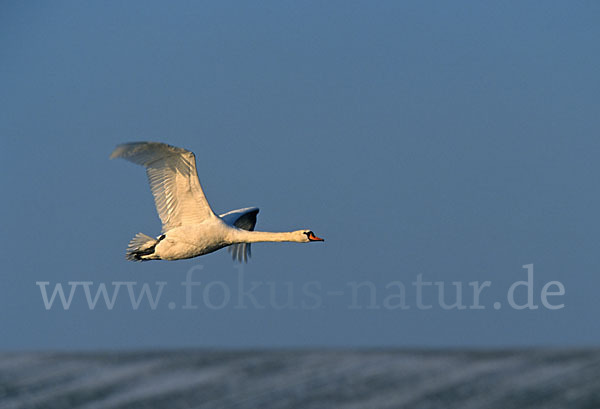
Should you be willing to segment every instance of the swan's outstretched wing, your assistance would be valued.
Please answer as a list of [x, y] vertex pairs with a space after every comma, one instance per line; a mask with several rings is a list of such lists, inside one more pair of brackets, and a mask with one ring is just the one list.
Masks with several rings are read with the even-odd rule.
[[[224, 221], [228, 224], [237, 227], [237, 228], [246, 230], [253, 231], [256, 224], [257, 216], [259, 209], [256, 207], [249, 207], [228, 212], [219, 216]], [[233, 259], [240, 262], [245, 261], [246, 263], [251, 254], [251, 243], [238, 243], [240, 244], [235, 244], [228, 247], [228, 251], [232, 254]]]
[[180, 226], [199, 223], [211, 216], [213, 213], [202, 190], [197, 174], [195, 158], [193, 153], [184, 149], [161, 143], [149, 142], [138, 142], [118, 145], [109, 158], [122, 158], [145, 167], [154, 198], [157, 211], [163, 225], [162, 229], [163, 233]]

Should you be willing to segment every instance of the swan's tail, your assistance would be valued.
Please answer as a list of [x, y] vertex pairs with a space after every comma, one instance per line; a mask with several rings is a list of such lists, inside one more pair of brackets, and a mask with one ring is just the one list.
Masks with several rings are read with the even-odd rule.
[[137, 233], [129, 243], [126, 253], [126, 259], [132, 261], [142, 261], [159, 259], [161, 258], [154, 254], [156, 245], [166, 236], [162, 235], [157, 239], [153, 238], [142, 233]]

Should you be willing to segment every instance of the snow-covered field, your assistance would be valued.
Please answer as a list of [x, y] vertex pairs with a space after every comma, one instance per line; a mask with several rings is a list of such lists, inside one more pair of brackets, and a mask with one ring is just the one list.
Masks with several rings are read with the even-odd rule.
[[373, 409], [396, 408], [426, 409], [537, 408], [591, 409], [600, 408], [600, 350], [517, 350], [513, 351], [335, 350], [276, 350], [248, 351], [188, 350], [145, 352], [43, 353], [21, 352], [0, 354], [0, 408], [83, 408], [88, 409], [121, 408], [245, 408], [314, 408]]

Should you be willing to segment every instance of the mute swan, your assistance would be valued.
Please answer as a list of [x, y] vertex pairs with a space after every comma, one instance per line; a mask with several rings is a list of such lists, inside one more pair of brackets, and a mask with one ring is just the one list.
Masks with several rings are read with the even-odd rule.
[[173, 260], [186, 259], [210, 253], [222, 248], [228, 246], [234, 260], [246, 261], [251, 254], [250, 244], [257, 242], [304, 242], [325, 241], [317, 236], [310, 230], [306, 229], [289, 232], [262, 232], [254, 230], [259, 209], [252, 207], [235, 210], [217, 216], [209, 206], [198, 179], [194, 153], [184, 149], [162, 143], [150, 142], [137, 142], [118, 145], [109, 158], [121, 158], [145, 167], [158, 214], [162, 222], [162, 234], [155, 239], [140, 232], [131, 240], [126, 251], [126, 259], [133, 261], [162, 260]]

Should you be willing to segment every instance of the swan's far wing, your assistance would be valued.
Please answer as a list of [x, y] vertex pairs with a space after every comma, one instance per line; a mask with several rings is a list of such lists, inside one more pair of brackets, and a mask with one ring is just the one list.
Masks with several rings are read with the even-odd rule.
[[121, 158], [145, 167], [158, 214], [162, 222], [162, 233], [179, 226], [199, 223], [211, 216], [213, 213], [202, 190], [197, 174], [195, 158], [193, 153], [184, 149], [161, 143], [149, 142], [139, 142], [118, 145], [109, 158]]
[[260, 208], [254, 207], [249, 207], [247, 208], [233, 210], [229, 212], [219, 215], [220, 218], [228, 224], [235, 227], [246, 230], [253, 231], [256, 224], [257, 216]]
[[[228, 212], [219, 216], [224, 221], [228, 224], [244, 230], [253, 231], [256, 225], [257, 215], [260, 210], [256, 207], [249, 207]], [[239, 262], [243, 261], [247, 262], [249, 257], [251, 257], [251, 243], [238, 243], [228, 247], [228, 251], [232, 254], [233, 259]]]

